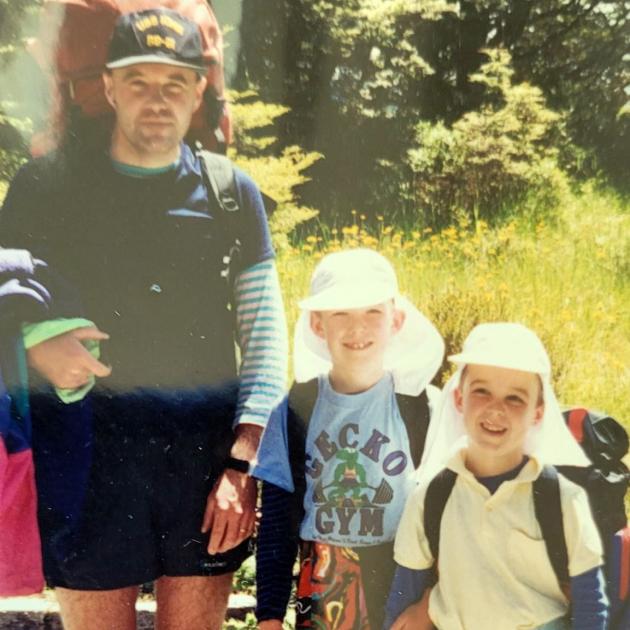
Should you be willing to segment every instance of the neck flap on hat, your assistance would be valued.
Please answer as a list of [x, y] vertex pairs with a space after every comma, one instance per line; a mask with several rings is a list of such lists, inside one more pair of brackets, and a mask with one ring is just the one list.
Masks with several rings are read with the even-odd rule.
[[[393, 373], [395, 392], [408, 395], [418, 395], [431, 381], [440, 367], [444, 356], [444, 343], [440, 334], [432, 323], [406, 298], [397, 295], [394, 305], [405, 313], [405, 320], [402, 327], [391, 339], [384, 357], [384, 369]], [[327, 374], [332, 368], [331, 357], [325, 341], [314, 333], [310, 326], [310, 311], [302, 310], [295, 329], [294, 344], [294, 370], [296, 382], [304, 382], [323, 374]]]
[[[530, 429], [524, 447], [524, 453], [533, 456], [543, 464], [558, 465], [589, 466], [590, 462], [566, 426], [559, 404], [550, 381], [550, 366], [548, 357], [541, 342], [536, 345], [538, 355], [538, 365], [546, 366], [544, 373], [537, 372], [543, 385], [544, 414], [542, 420]], [[459, 385], [465, 363], [460, 363], [459, 367], [444, 387], [437, 407], [432, 415], [419, 472], [420, 483], [427, 483], [439, 472], [443, 469], [456, 451], [469, 445], [462, 414], [455, 407], [454, 391]], [[463, 353], [450, 359], [465, 355], [466, 351], [466, 342]], [[519, 369], [519, 365], [514, 364], [509, 369]], [[492, 365], [490, 358], [484, 365]], [[485, 328], [493, 325], [484, 323]], [[474, 330], [469, 337], [473, 337]]]

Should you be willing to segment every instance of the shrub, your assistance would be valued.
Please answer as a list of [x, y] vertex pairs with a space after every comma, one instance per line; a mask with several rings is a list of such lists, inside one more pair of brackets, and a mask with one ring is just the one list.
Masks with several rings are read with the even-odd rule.
[[270, 218], [270, 227], [275, 246], [281, 248], [288, 244], [288, 234], [299, 224], [315, 216], [318, 211], [301, 205], [297, 199], [295, 189], [310, 179], [303, 172], [322, 156], [316, 152], [307, 153], [295, 145], [279, 149], [273, 126], [276, 119], [288, 111], [286, 107], [261, 102], [254, 91], [246, 92], [231, 92], [233, 120], [234, 124], [234, 143], [228, 154], [235, 162], [252, 176], [263, 192], [274, 200], [277, 205]]
[[415, 147], [408, 151], [408, 162], [414, 174], [416, 207], [427, 224], [443, 227], [451, 222], [457, 209], [474, 219], [491, 220], [533, 194], [539, 208], [549, 209], [555, 207], [566, 188], [565, 178], [557, 165], [557, 152], [551, 143], [561, 117], [546, 107], [542, 93], [539, 89], [526, 83], [513, 84], [510, 54], [504, 49], [485, 50], [489, 60], [469, 79], [485, 88], [485, 102], [479, 110], [466, 113], [449, 128], [442, 123], [421, 122], [416, 127]]

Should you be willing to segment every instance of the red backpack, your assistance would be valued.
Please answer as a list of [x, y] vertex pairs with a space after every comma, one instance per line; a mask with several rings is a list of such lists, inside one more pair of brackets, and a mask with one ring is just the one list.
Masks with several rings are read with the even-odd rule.
[[70, 140], [73, 136], [109, 134], [113, 120], [113, 112], [105, 97], [101, 75], [105, 64], [108, 45], [116, 19], [121, 14], [159, 7], [175, 10], [198, 24], [201, 32], [205, 60], [208, 64], [207, 85], [202, 104], [194, 116], [186, 140], [191, 144], [197, 141], [209, 150], [223, 153], [231, 139], [231, 120], [225, 103], [224, 90], [222, 35], [212, 8], [206, 0], [47, 0], [41, 8], [39, 34], [29, 42], [29, 50], [47, 80], [50, 96], [49, 112], [41, 128], [35, 130], [31, 144], [31, 153], [35, 156], [45, 154]]

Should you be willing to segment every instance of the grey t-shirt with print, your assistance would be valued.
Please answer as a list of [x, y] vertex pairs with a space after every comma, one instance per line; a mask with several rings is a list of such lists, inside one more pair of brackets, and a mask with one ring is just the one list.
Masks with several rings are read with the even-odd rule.
[[300, 538], [344, 546], [370, 546], [393, 540], [408, 493], [415, 483], [414, 469], [406, 427], [397, 406], [392, 375], [387, 372], [373, 387], [362, 393], [350, 395], [337, 393], [331, 387], [328, 376], [319, 376], [319, 393], [310, 422], [306, 443], [306, 491], [304, 499], [305, 513], [300, 530]]

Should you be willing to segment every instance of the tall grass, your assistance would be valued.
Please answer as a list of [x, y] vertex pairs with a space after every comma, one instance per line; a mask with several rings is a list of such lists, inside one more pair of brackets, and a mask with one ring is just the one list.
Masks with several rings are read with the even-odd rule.
[[[567, 195], [553, 222], [517, 218], [496, 227], [480, 222], [474, 225], [464, 218], [436, 235], [428, 229], [402, 232], [380, 219], [378, 228], [367, 228], [361, 215], [354, 214], [354, 223], [338, 230], [320, 226], [299, 244], [280, 252], [278, 262], [290, 327], [294, 324], [297, 314], [297, 301], [306, 294], [311, 271], [319, 258], [328, 252], [348, 247], [368, 246], [379, 250], [391, 260], [396, 268], [402, 292], [413, 300], [438, 327], [445, 339], [448, 353], [459, 349], [464, 338], [475, 324], [485, 321], [519, 321], [534, 329], [542, 339], [551, 357], [555, 388], [562, 403], [604, 410], [616, 417], [630, 430], [630, 351], [629, 284], [630, 204], [611, 193], [596, 191], [588, 185], [578, 193]], [[437, 383], [444, 382], [451, 369], [446, 360]]]

